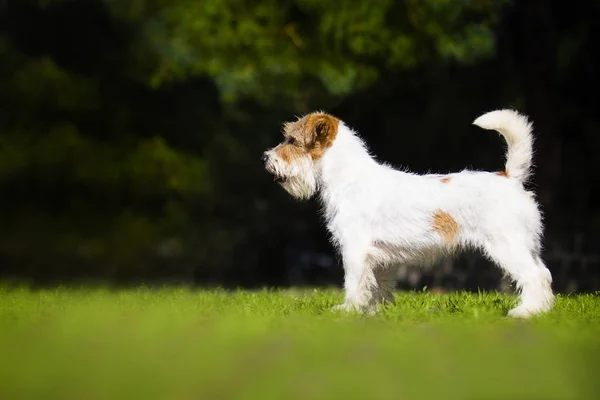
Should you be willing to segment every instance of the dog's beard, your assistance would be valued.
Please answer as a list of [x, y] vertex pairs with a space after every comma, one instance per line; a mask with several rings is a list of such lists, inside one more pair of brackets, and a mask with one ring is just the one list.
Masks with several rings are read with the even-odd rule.
[[301, 200], [308, 199], [313, 196], [317, 189], [317, 178], [314, 167], [313, 161], [308, 157], [301, 157], [290, 163], [276, 162], [272, 170], [279, 184], [291, 195], [296, 198]]
[[302, 200], [307, 199], [313, 196], [317, 188], [316, 181], [313, 174], [308, 175], [298, 176], [290, 178], [284, 182], [279, 183], [288, 193], [294, 197]]

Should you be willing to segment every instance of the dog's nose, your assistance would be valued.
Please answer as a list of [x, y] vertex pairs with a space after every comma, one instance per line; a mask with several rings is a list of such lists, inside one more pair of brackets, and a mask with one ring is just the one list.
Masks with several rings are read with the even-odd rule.
[[265, 162], [267, 161], [268, 156], [265, 154], [263, 154], [261, 158], [262, 161]]

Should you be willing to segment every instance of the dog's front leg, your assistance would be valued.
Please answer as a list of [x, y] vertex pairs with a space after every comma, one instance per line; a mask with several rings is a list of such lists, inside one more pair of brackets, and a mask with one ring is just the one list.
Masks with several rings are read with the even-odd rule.
[[372, 313], [376, 312], [376, 307], [378, 287], [378, 283], [375, 275], [374, 266], [368, 259], [366, 252], [353, 251], [343, 253], [343, 260], [345, 276], [344, 278], [345, 300], [343, 304], [336, 307], [333, 309], [348, 311], [356, 311], [368, 313]]

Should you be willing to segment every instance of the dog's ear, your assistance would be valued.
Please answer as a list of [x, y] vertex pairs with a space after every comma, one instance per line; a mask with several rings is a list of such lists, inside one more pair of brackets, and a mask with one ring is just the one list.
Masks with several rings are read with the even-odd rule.
[[310, 146], [312, 159], [320, 158], [324, 153], [333, 143], [337, 135], [339, 123], [339, 119], [327, 114], [321, 113], [314, 113], [309, 118], [309, 130], [311, 135]]
[[324, 114], [323, 115], [319, 115], [317, 119], [314, 124], [314, 131], [315, 139], [320, 142], [327, 141], [329, 137], [335, 137], [339, 121], [334, 117]]

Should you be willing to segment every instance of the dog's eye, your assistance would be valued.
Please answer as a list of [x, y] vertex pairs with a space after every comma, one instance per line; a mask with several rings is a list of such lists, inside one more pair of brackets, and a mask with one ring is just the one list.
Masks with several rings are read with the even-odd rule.
[[296, 145], [297, 143], [296, 139], [292, 137], [288, 137], [286, 140], [287, 143], [291, 145]]

